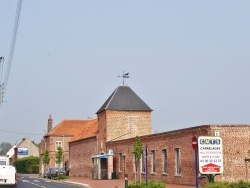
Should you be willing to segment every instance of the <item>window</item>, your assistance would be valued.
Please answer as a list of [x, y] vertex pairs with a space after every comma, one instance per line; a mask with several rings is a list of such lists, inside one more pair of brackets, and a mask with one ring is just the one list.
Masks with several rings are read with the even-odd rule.
[[58, 147], [62, 147], [62, 141], [56, 141], [55, 144], [55, 148], [56, 152]]
[[167, 151], [168, 150], [164, 149], [162, 151], [162, 171], [165, 175], [167, 172]]
[[133, 172], [136, 173], [137, 173], [138, 170], [137, 169], [135, 157], [135, 154], [133, 154]]
[[180, 148], [175, 148], [175, 155], [176, 169], [176, 175], [181, 175], [181, 153]]
[[146, 164], [144, 163], [146, 163], [145, 159], [146, 157], [145, 156], [145, 152], [142, 153], [141, 162], [141, 172], [144, 173], [145, 173], [145, 168]]
[[6, 165], [6, 161], [0, 161], [0, 165]]
[[156, 165], [155, 154], [155, 150], [151, 150], [151, 172], [154, 173], [156, 172]]
[[120, 173], [122, 170], [122, 153], [119, 153], [119, 169], [118, 169]]

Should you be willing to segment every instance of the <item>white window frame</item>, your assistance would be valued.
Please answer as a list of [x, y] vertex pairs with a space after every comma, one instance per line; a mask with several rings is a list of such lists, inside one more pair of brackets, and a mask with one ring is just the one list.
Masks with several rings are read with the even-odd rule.
[[57, 151], [57, 147], [59, 147], [63, 148], [62, 141], [55, 141], [55, 151]]
[[141, 162], [141, 173], [145, 173], [146, 163], [146, 159], [145, 152], [142, 153]]
[[168, 156], [167, 153], [167, 149], [162, 149], [162, 172], [163, 174], [167, 174], [168, 167], [167, 164], [167, 160]]
[[156, 151], [155, 150], [151, 150], [151, 173], [154, 174], [156, 173]]
[[175, 171], [176, 175], [181, 175], [181, 149], [179, 148], [175, 148], [175, 167], [176, 173]]

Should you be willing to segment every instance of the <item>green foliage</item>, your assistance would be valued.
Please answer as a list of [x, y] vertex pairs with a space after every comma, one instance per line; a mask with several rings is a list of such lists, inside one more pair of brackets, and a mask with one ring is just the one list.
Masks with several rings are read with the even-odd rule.
[[55, 180], [65, 179], [68, 179], [69, 177], [64, 175], [60, 175], [53, 178]]
[[129, 185], [128, 188], [167, 188], [166, 184], [165, 184], [161, 182], [159, 182], [155, 180], [149, 180], [148, 183], [144, 182], [138, 183], [140, 182], [134, 183]]
[[42, 159], [42, 160], [45, 165], [48, 165], [50, 161], [49, 152], [46, 148], [43, 158]]
[[58, 146], [57, 148], [56, 157], [56, 161], [55, 159], [56, 164], [59, 164], [60, 165], [63, 160], [64, 156], [63, 157], [63, 152], [62, 147]]
[[233, 182], [231, 183], [227, 182], [223, 182], [209, 183], [201, 187], [204, 188], [250, 188], [250, 182], [238, 181], [240, 182]]
[[0, 145], [0, 156], [6, 155], [7, 152], [12, 148], [12, 144], [6, 142], [2, 142]]
[[17, 159], [15, 163], [16, 169], [18, 173], [38, 173], [39, 171], [39, 157], [29, 156], [31, 157], [26, 157], [19, 159]]
[[[133, 153], [135, 157], [135, 162], [136, 172], [140, 171], [140, 165], [139, 165], [143, 152], [143, 145], [141, 141], [139, 136], [136, 136], [136, 140], [133, 144]], [[139, 178], [139, 182], [141, 179], [140, 173], [138, 178], [137, 173], [135, 173], [135, 181], [137, 182]]]
[[138, 162], [140, 161], [143, 151], [143, 145], [140, 139], [140, 137], [136, 136], [136, 140], [133, 144], [133, 152], [135, 156], [135, 160]]
[[[57, 165], [58, 163], [59, 167], [61, 163], [62, 162], [64, 157], [62, 147], [58, 146], [57, 149], [55, 161]], [[60, 179], [60, 178], [59, 173], [57, 179], [61, 180]]]
[[39, 165], [31, 165], [30, 167], [29, 165], [28, 172], [30, 174], [38, 174], [39, 172]]

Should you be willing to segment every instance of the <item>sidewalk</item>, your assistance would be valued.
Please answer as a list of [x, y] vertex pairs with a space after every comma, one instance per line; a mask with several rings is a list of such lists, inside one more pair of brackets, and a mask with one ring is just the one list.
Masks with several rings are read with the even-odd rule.
[[[79, 187], [86, 188], [124, 188], [125, 186], [125, 180], [121, 179], [109, 180], [94, 180], [89, 178], [83, 177], [70, 177], [69, 179], [61, 180], [60, 180], [62, 184], [63, 182], [69, 184], [79, 185]], [[167, 184], [167, 188], [195, 188], [195, 186], [179, 185], [171, 184]], [[33, 178], [39, 178], [39, 175], [37, 174], [22, 174], [23, 176], [27, 176]], [[55, 181], [59, 182], [57, 180], [53, 180], [51, 181]], [[128, 182], [131, 183], [133, 182]], [[41, 179], [43, 179], [42, 177]]]
[[[66, 183], [71, 183], [81, 185], [84, 187], [89, 188], [124, 188], [125, 184], [125, 182], [123, 179], [109, 180], [94, 180], [84, 177], [69, 177], [71, 178], [63, 181]], [[167, 188], [195, 188], [195, 186], [180, 185], [168, 184], [167, 183]]]

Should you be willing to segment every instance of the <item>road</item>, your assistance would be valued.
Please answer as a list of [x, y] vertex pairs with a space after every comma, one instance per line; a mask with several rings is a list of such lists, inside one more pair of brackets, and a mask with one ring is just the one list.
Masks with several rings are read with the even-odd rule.
[[62, 183], [48, 179], [39, 178], [26, 176], [20, 175], [19, 174], [18, 179], [17, 188], [75, 188], [80, 187], [84, 188], [83, 186], [79, 186], [75, 185]]

